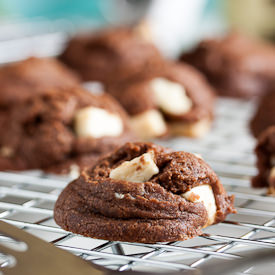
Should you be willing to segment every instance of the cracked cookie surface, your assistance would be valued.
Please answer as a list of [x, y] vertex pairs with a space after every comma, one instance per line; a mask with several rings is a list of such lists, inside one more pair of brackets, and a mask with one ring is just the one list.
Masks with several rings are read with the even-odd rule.
[[[233, 197], [227, 195], [218, 178], [210, 167], [201, 159], [190, 153], [182, 152], [174, 152], [169, 149], [150, 143], [126, 143], [125, 145], [99, 161], [91, 168], [84, 170], [78, 179], [69, 184], [63, 191], [56, 202], [54, 213], [55, 220], [63, 229], [94, 238], [118, 241], [138, 242], [149, 243], [184, 240], [194, 237], [202, 233], [202, 228], [224, 220], [227, 214], [236, 212], [233, 205]], [[194, 190], [203, 186], [208, 186], [210, 191], [205, 198]], [[126, 175], [125, 170], [131, 171], [132, 167], [136, 167], [136, 174], [132, 177], [131, 181], [125, 180]], [[137, 173], [146, 173], [146, 179], [141, 182]], [[114, 180], [112, 171], [120, 171], [119, 175]], [[215, 209], [214, 218], [210, 220], [210, 211]], [[211, 195], [215, 204], [207, 203]], [[148, 157], [148, 153], [153, 163], [148, 161], [144, 156]], [[183, 197], [189, 192], [193, 192], [192, 196]], [[154, 164], [158, 169], [149, 169], [154, 167]]]

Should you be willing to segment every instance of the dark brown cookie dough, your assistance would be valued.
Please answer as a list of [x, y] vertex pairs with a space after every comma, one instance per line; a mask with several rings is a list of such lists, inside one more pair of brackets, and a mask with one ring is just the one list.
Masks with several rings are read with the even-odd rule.
[[[149, 137], [161, 136], [169, 131], [171, 135], [185, 135], [195, 137], [199, 137], [205, 134], [210, 128], [213, 117], [213, 111], [215, 99], [215, 94], [212, 88], [197, 70], [188, 65], [169, 62], [165, 62], [160, 66], [149, 72], [144, 72], [126, 80], [107, 87], [107, 91], [115, 97], [123, 106], [132, 118], [133, 127], [137, 129], [137, 133], [146, 138]], [[159, 113], [160, 119], [164, 125], [159, 132], [152, 133], [151, 135], [147, 134], [150, 131], [142, 130], [138, 122], [153, 110]], [[158, 121], [153, 121], [152, 124], [157, 125]], [[184, 102], [183, 106], [179, 105], [181, 101]], [[164, 126], [167, 122], [168, 126]]]
[[[108, 95], [104, 94], [100, 95], [94, 95], [80, 88], [74, 88], [61, 91], [57, 89], [47, 91], [42, 94], [34, 96], [26, 101], [11, 108], [0, 124], [0, 152], [1, 156], [0, 161], [0, 170], [34, 169], [38, 168], [59, 173], [67, 173], [73, 163], [82, 166], [90, 165], [102, 155], [109, 152], [129, 140], [133, 139], [132, 133], [129, 127], [128, 118], [126, 114], [115, 100]], [[88, 134], [87, 129], [91, 130]]]
[[74, 87], [79, 84], [78, 77], [61, 63], [54, 59], [50, 58], [38, 58], [32, 57], [20, 62], [7, 65], [0, 67], [0, 107], [4, 108], [11, 106], [9, 104], [20, 103], [28, 99], [36, 94], [44, 92], [45, 89], [60, 88], [69, 88]]
[[271, 82], [275, 81], [275, 46], [246, 37], [242, 34], [232, 33], [221, 39], [211, 39], [202, 41], [194, 51], [189, 53], [181, 55], [180, 60], [191, 64], [203, 72], [208, 78], [212, 84], [216, 87], [219, 94], [224, 96], [249, 98], [263, 95], [267, 90]]
[[[202, 233], [201, 229], [210, 224], [219, 222], [224, 220], [227, 214], [236, 212], [233, 205], [233, 197], [227, 195], [214, 171], [201, 159], [192, 154], [184, 152], [175, 152], [151, 143], [128, 143], [99, 161], [92, 167], [82, 172], [79, 178], [72, 182], [63, 190], [56, 203], [54, 213], [55, 220], [63, 229], [90, 237], [108, 240], [149, 243], [184, 240], [194, 237]], [[200, 201], [200, 196], [192, 192], [196, 189], [205, 187], [211, 191], [213, 202], [212, 206], [207, 209], [203, 201]], [[118, 170], [124, 166], [124, 170], [120, 176], [125, 179], [118, 178]], [[125, 164], [131, 172], [125, 174]], [[139, 175], [146, 176], [142, 181]], [[186, 198], [188, 193], [193, 194]]]
[[262, 97], [260, 101], [255, 114], [251, 121], [250, 126], [250, 128], [254, 136], [257, 137], [261, 134], [264, 130], [273, 125], [275, 125], [275, 88]]
[[154, 66], [161, 60], [161, 55], [154, 45], [147, 41], [133, 28], [124, 28], [105, 29], [94, 33], [77, 36], [70, 40], [67, 47], [61, 56], [61, 60], [73, 69], [79, 73], [83, 80], [90, 80], [99, 81], [105, 83], [130, 76], [142, 70], [149, 70], [150, 66]]
[[258, 175], [252, 179], [252, 187], [268, 187], [269, 193], [275, 196], [275, 125], [268, 128], [259, 136], [257, 145], [255, 151], [257, 157], [257, 161]]

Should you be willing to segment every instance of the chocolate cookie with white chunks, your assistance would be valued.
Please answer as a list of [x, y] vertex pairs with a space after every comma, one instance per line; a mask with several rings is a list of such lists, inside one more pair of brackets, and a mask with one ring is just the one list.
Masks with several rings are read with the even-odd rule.
[[94, 162], [100, 157], [128, 141], [133, 140], [134, 136], [129, 126], [128, 116], [118, 103], [110, 96], [106, 94], [99, 95], [95, 95], [81, 88], [74, 88], [61, 91], [57, 89], [50, 90], [39, 95], [34, 96], [26, 101], [11, 108], [8, 115], [0, 121], [0, 170], [12, 170], [41, 169], [58, 173], [68, 173], [72, 167], [80, 166], [83, 167]]
[[259, 137], [261, 133], [269, 127], [273, 125], [275, 125], [275, 87], [272, 89], [261, 98], [256, 110], [256, 111], [250, 123], [250, 128], [252, 133], [255, 137]]
[[68, 69], [67, 67], [57, 60], [52, 58], [42, 58], [32, 57], [19, 62], [6, 65], [0, 68], [0, 108], [5, 109], [10, 107], [10, 105], [20, 103], [36, 95], [44, 92], [45, 90], [55, 88], [71, 88], [80, 84], [79, 80], [75, 73]]
[[257, 161], [258, 175], [252, 179], [252, 187], [268, 187], [268, 193], [275, 196], [275, 125], [268, 128], [259, 136], [255, 151], [257, 157]]
[[200, 137], [206, 134], [211, 127], [213, 116], [213, 111], [215, 99], [215, 94], [212, 88], [201, 74], [195, 69], [188, 65], [169, 62], [165, 62], [160, 66], [149, 72], [144, 72], [117, 84], [108, 86], [107, 91], [118, 100], [130, 115], [133, 128], [140, 137], [144, 139], [159, 137], [169, 134], [172, 136], [179, 135], [194, 137]]
[[201, 159], [190, 153], [173, 151], [151, 143], [126, 143], [125, 145], [99, 161], [92, 167], [83, 171], [79, 178], [69, 184], [61, 193], [55, 205], [54, 216], [56, 223], [66, 230], [89, 237], [114, 241], [150, 243], [185, 240], [200, 235], [206, 226], [223, 221], [229, 213], [235, 213], [233, 202], [234, 198], [227, 195], [219, 179], [212, 169]]
[[61, 55], [60, 58], [63, 62], [73, 69], [86, 81], [99, 81], [105, 84], [111, 82], [115, 82], [119, 79], [123, 79], [140, 71], [149, 69], [159, 63], [162, 58], [160, 53], [155, 46], [142, 36], [136, 27], [118, 27], [116, 28], [105, 29], [92, 33], [83, 34], [72, 38], [68, 43], [67, 47]]
[[194, 66], [200, 70], [206, 75], [210, 82], [216, 89], [219, 95], [231, 97], [250, 98], [261, 96], [268, 90], [270, 85], [275, 80], [275, 46], [271, 44], [251, 38], [239, 33], [231, 33], [221, 38], [203, 40], [194, 50], [188, 53], [184, 53], [180, 58], [181, 61], [186, 62]]

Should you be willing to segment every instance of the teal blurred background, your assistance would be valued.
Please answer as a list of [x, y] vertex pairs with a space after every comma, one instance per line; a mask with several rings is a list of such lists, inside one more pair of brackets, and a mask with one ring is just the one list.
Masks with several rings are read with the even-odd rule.
[[[100, 23], [106, 23], [106, 19], [103, 11], [107, 6], [112, 4], [115, 0], [46, 0], [0, 0], [0, 16], [3, 19], [12, 19], [16, 20], [21, 19], [34, 19], [38, 18], [53, 19], [67, 19], [76, 22], [83, 19], [86, 21], [87, 19], [93, 21]], [[220, 10], [223, 1], [209, 0], [205, 0], [204, 9], [204, 14], [212, 14], [218, 10]]]
[[204, 37], [220, 35], [229, 30], [236, 29], [248, 34], [275, 41], [275, 0], [269, 0], [152, 0], [0, 0], [0, 41], [33, 35], [55, 32], [60, 32], [70, 34], [80, 31], [92, 30], [112, 24], [136, 23], [139, 19], [148, 22], [153, 34], [155, 43], [165, 55], [174, 57], [183, 49], [187, 49], [191, 47]]
[[89, 1], [85, 0], [24, 0], [0, 0], [0, 12], [1, 16], [8, 18], [28, 18], [30, 19], [38, 17], [42, 17], [50, 19], [56, 19], [65, 18], [78, 20], [76, 19], [80, 17], [88, 18], [92, 18], [95, 20], [103, 20], [103, 18], [99, 8], [100, 2], [107, 1], [103, 0], [93, 0]]

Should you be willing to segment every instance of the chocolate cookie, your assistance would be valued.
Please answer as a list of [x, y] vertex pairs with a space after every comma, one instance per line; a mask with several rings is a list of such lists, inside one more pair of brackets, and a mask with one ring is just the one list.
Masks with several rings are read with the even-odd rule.
[[213, 117], [214, 100], [215, 98], [213, 90], [201, 74], [197, 70], [186, 64], [179, 64], [167, 62], [160, 66], [149, 72], [144, 72], [126, 80], [107, 87], [107, 91], [115, 97], [123, 106], [130, 115], [133, 128], [143, 138], [150, 138], [164, 135], [168, 132], [172, 135], [184, 135], [194, 137], [199, 137], [205, 134], [210, 128]]
[[119, 79], [124, 78], [143, 70], [147, 70], [152, 66], [159, 62], [161, 55], [154, 45], [150, 43], [140, 36], [138, 32], [133, 28], [115, 28], [98, 31], [100, 32], [79, 36], [72, 38], [64, 52], [61, 56], [61, 60], [80, 74], [84, 80], [93, 80], [105, 83], [116, 81]]
[[15, 105], [0, 122], [0, 170], [34, 169], [39, 168], [60, 173], [67, 173], [70, 168], [73, 164], [84, 166], [88, 163], [90, 164], [99, 158], [101, 155], [109, 152], [118, 146], [133, 138], [128, 122], [128, 117], [117, 102], [108, 95], [94, 95], [80, 88], [61, 90], [56, 89], [47, 91], [42, 94], [38, 94], [20, 104]]
[[257, 137], [266, 129], [270, 126], [275, 125], [275, 88], [271, 91], [262, 97], [259, 104], [255, 114], [251, 121], [250, 126], [250, 128], [254, 136]]
[[236, 213], [233, 204], [233, 197], [227, 195], [217, 176], [209, 166], [201, 159], [192, 154], [184, 152], [174, 152], [165, 148], [149, 143], [127, 143], [113, 153], [97, 162], [93, 167], [82, 172], [79, 178], [68, 185], [60, 195], [55, 205], [54, 214], [55, 221], [64, 229], [82, 235], [95, 238], [118, 241], [150, 243], [185, 240], [196, 236], [202, 233], [201, 229], [211, 224], [223, 221], [228, 213]]
[[32, 97], [36, 94], [44, 92], [45, 89], [60, 88], [66, 88], [73, 87], [79, 84], [79, 81], [76, 75], [67, 68], [61, 63], [54, 59], [48, 58], [37, 58], [33, 57], [23, 61], [4, 66], [0, 68], [0, 108], [8, 107], [12, 104], [16, 103], [20, 103]]
[[273, 82], [275, 78], [275, 46], [246, 37], [240, 34], [232, 33], [221, 39], [203, 40], [194, 51], [181, 56], [180, 60], [191, 64], [203, 72], [217, 89], [217, 91], [220, 95], [234, 97], [243, 97], [248, 98], [263, 95], [267, 90], [271, 82]]
[[259, 136], [257, 145], [255, 151], [257, 158], [258, 175], [252, 179], [252, 187], [268, 187], [269, 193], [275, 196], [275, 125], [268, 128]]

